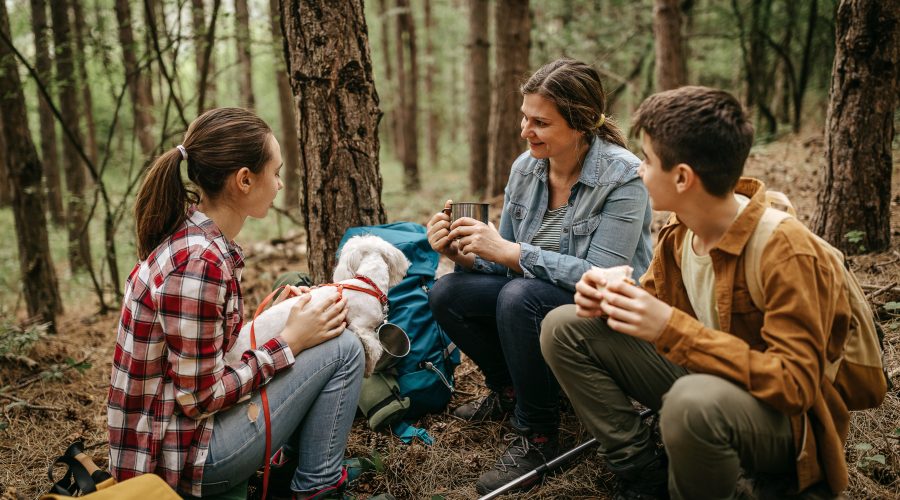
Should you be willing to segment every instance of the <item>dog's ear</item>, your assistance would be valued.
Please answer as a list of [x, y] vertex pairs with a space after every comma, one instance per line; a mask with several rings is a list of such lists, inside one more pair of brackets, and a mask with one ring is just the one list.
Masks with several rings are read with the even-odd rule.
[[388, 265], [389, 277], [389, 288], [397, 284], [406, 276], [410, 263], [401, 250], [386, 242], [385, 243], [386, 248], [383, 252], [385, 260]]
[[352, 278], [356, 275], [356, 271], [359, 267], [364, 254], [363, 245], [360, 245], [360, 236], [354, 236], [347, 241], [342, 248], [340, 253], [338, 262], [332, 277], [333, 281], [336, 282]]

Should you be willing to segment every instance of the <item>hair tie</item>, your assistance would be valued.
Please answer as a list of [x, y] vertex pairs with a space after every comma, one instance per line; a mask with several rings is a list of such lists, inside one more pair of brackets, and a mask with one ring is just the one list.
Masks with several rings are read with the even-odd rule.
[[602, 127], [606, 120], [605, 114], [601, 113], [599, 118], [597, 122], [593, 128], [598, 129]]
[[181, 154], [183, 160], [187, 160], [188, 158], [188, 154], [184, 146], [180, 144], [176, 146], [176, 150], [177, 148]]

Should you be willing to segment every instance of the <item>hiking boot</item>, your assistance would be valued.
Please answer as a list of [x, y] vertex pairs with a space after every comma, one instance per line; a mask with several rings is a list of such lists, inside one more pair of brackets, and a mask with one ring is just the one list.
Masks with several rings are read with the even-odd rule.
[[502, 394], [492, 390], [488, 395], [474, 401], [465, 404], [455, 409], [451, 414], [466, 421], [479, 422], [487, 420], [498, 421], [502, 421], [505, 415], [510, 412], [515, 408], [515, 398], [512, 388], [506, 388]]
[[668, 500], [668, 458], [663, 450], [653, 450], [654, 457], [649, 462], [642, 466], [620, 471], [612, 470], [616, 475], [618, 485], [614, 500]]
[[[515, 433], [505, 435], [504, 440], [510, 442], [499, 458], [492, 469], [481, 475], [476, 484], [476, 491], [482, 495], [489, 493], [526, 474], [556, 457], [558, 453], [559, 445], [557, 436], [534, 433], [527, 436]], [[541, 476], [537, 475], [528, 481], [517, 486], [514, 490], [527, 489], [541, 480]]]

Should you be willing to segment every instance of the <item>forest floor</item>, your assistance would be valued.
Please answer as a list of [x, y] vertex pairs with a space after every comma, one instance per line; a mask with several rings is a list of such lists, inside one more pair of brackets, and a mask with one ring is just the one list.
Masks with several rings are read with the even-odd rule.
[[[80, 309], [70, 307], [61, 322], [58, 335], [48, 336], [29, 354], [38, 363], [33, 368], [18, 362], [4, 362], [0, 368], [0, 387], [10, 387], [0, 397], [0, 476], [0, 499], [35, 498], [49, 487], [46, 469], [74, 438], [83, 438], [96, 463], [106, 466], [107, 446], [105, 405], [118, 314], [94, 315], [87, 306]], [[389, 492], [401, 499], [475, 498], [474, 482], [496, 459], [508, 426], [495, 423], [468, 424], [446, 413], [424, 417], [419, 423], [434, 439], [434, 446], [405, 445], [393, 437], [369, 431], [361, 417], [356, 420], [348, 448], [348, 456], [380, 456], [385, 470], [364, 475], [354, 490], [363, 498], [375, 492]], [[851, 434], [845, 451], [850, 471], [849, 498], [900, 498], [900, 395], [895, 388], [880, 408], [853, 414]], [[823, 146], [818, 136], [791, 137], [753, 149], [746, 174], [763, 179], [769, 187], [785, 192], [795, 204], [802, 220], [807, 224], [816, 204], [817, 175], [823, 165]], [[900, 299], [900, 177], [895, 173], [900, 164], [896, 150], [892, 208], [893, 240], [889, 251], [850, 258], [854, 272], [869, 292], [887, 336], [885, 343], [887, 363], [895, 385], [900, 387], [900, 319], [895, 307]], [[294, 237], [245, 245], [247, 265], [243, 280], [248, 312], [253, 310], [277, 273], [306, 267], [302, 256], [305, 243], [299, 230]], [[609, 498], [613, 481], [596, 449], [592, 449], [527, 493], [527, 498]], [[486, 393], [477, 368], [466, 358], [456, 371], [457, 390], [449, 407], [453, 408]], [[561, 438], [563, 449], [569, 449], [589, 438], [570, 409], [563, 411]], [[429, 212], [423, 212], [418, 222], [424, 223]], [[657, 226], [665, 215], [657, 214]]]

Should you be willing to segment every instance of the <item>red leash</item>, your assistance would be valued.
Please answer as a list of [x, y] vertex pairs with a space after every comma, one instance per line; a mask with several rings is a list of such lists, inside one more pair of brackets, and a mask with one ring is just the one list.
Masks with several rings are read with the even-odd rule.
[[[265, 426], [265, 445], [263, 485], [261, 498], [265, 500], [270, 475], [271, 447], [271, 428], [269, 404], [265, 385], [260, 390]], [[369, 294], [378, 299], [384, 307], [388, 304], [388, 297], [372, 280], [364, 276], [357, 275], [352, 278], [362, 281], [373, 288], [371, 290], [357, 285], [336, 283], [319, 285], [320, 286], [335, 286], [338, 290], [338, 301], [342, 296], [343, 289], [358, 291]], [[286, 287], [282, 285], [265, 297], [256, 310], [250, 326], [250, 348], [256, 351], [257, 347], [255, 332], [255, 320], [276, 295]]]
[[[264, 476], [263, 474], [262, 499], [266, 498], [268, 484], [270, 473], [271, 447], [271, 425], [269, 404], [265, 385], [261, 389], [261, 400], [263, 408], [265, 427]], [[261, 303], [258, 307], [251, 322], [250, 333], [250, 343], [251, 349], [256, 350], [257, 346], [255, 334], [255, 320], [263, 310], [269, 303], [285, 286], [281, 286], [269, 294]]]

